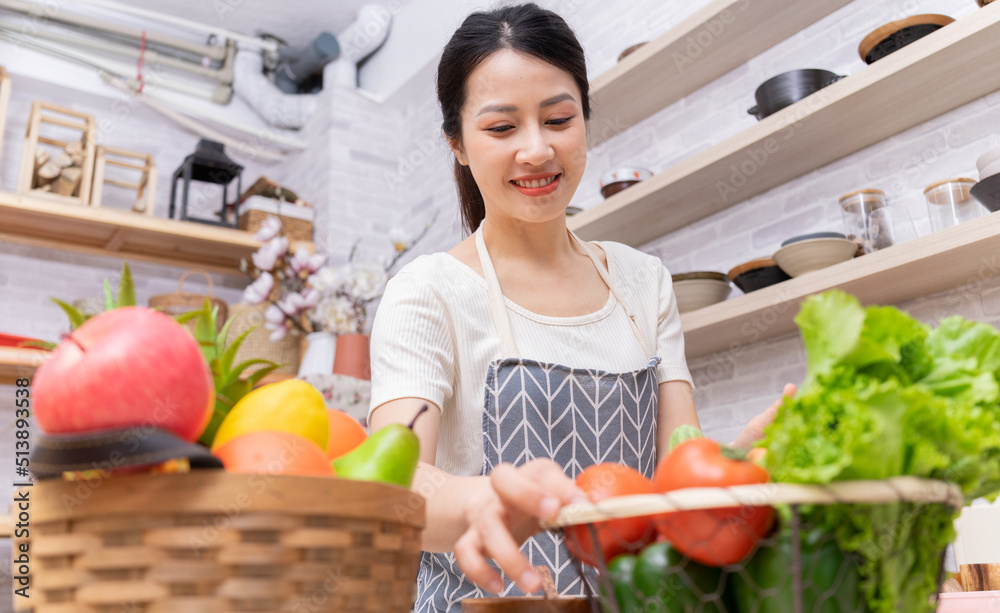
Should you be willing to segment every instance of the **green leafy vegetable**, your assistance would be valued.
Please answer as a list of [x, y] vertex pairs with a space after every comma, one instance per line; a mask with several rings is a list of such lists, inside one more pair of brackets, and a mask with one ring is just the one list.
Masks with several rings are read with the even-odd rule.
[[[198, 441], [206, 446], [211, 447], [217, 431], [222, 422], [234, 405], [267, 375], [281, 366], [269, 360], [259, 359], [250, 359], [233, 365], [236, 354], [246, 338], [256, 327], [249, 328], [227, 345], [226, 342], [233, 319], [228, 320], [218, 333], [217, 318], [218, 308], [212, 306], [210, 300], [206, 299], [201, 309], [180, 315], [176, 318], [181, 324], [195, 319], [194, 335], [212, 372], [216, 393], [216, 401], [211, 418]], [[252, 366], [262, 367], [242, 379], [242, 373]]]
[[[994, 493], [1000, 489], [1000, 336], [992, 326], [950, 316], [934, 329], [891, 307], [862, 307], [854, 297], [835, 290], [806, 300], [796, 319], [807, 351], [808, 374], [796, 397], [788, 399], [765, 434], [766, 465], [776, 481], [814, 483], [911, 475], [958, 483], [967, 499]], [[818, 506], [809, 510], [808, 521], [837, 535], [838, 544], [844, 551], [861, 553], [865, 559], [860, 569], [869, 611], [933, 611], [928, 597], [936, 591], [942, 550], [953, 538], [954, 510], [940, 505], [895, 504]]]

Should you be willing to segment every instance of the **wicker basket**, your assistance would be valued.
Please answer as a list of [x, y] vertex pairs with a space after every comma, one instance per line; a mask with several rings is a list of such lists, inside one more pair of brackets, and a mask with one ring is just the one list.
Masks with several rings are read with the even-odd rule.
[[249, 232], [256, 232], [267, 218], [271, 216], [277, 216], [282, 223], [282, 234], [292, 242], [311, 242], [313, 238], [313, 229], [314, 209], [287, 202], [259, 196], [252, 196], [242, 203], [239, 218], [239, 228]]
[[350, 613], [411, 611], [420, 552], [420, 534], [424, 524], [424, 499], [412, 491], [389, 485], [332, 478], [233, 474], [217, 470], [199, 470], [187, 474], [119, 476], [91, 483], [52, 480], [37, 483], [32, 490], [30, 604], [36, 611], [161, 613], [165, 612], [208, 613], [247, 611], [300, 611]]
[[[265, 359], [283, 365], [274, 372], [296, 375], [300, 364], [302, 337], [290, 333], [281, 340], [274, 343], [270, 339], [270, 333], [264, 326], [264, 314], [270, 304], [266, 302], [258, 305], [236, 304], [231, 308], [233, 321], [230, 326], [227, 343], [231, 342], [248, 329], [256, 326], [257, 328], [247, 336], [238, 350], [234, 363], [238, 363], [251, 359]], [[252, 366], [248, 372], [255, 370]]]
[[[149, 306], [160, 310], [166, 314], [173, 317], [191, 311], [200, 309], [203, 305], [206, 298], [210, 300], [213, 307], [218, 307], [217, 325], [220, 331], [228, 315], [228, 304], [222, 300], [214, 297], [214, 286], [211, 278], [205, 271], [198, 269], [192, 269], [182, 274], [178, 282], [177, 290], [173, 293], [153, 296], [148, 301]], [[208, 295], [190, 293], [182, 291], [183, 282], [192, 274], [198, 274], [204, 277], [208, 286]], [[187, 324], [192, 331], [196, 323], [193, 319]]]

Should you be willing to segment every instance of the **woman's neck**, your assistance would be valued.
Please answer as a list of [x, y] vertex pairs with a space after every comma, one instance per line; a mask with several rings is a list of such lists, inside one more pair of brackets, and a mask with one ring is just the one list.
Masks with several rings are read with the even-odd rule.
[[519, 262], [543, 268], [555, 268], [561, 266], [574, 257], [576, 250], [567, 230], [564, 217], [548, 223], [527, 223], [516, 220], [506, 220], [498, 221], [487, 218], [482, 225], [483, 238], [489, 249], [492, 260], [500, 259]]

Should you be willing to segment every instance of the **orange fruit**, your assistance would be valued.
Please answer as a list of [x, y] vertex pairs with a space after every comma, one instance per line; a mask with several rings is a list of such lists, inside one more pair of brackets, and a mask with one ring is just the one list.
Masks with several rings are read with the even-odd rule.
[[[598, 552], [593, 541], [591, 527], [587, 524], [568, 527], [565, 531], [567, 549], [582, 561], [593, 566], [598, 566], [601, 561], [606, 563], [619, 554], [627, 552], [636, 552], [654, 539], [656, 532], [650, 517], [634, 517], [593, 523], [597, 538]], [[603, 463], [588, 467], [577, 476], [576, 483], [587, 495], [591, 502], [598, 502], [612, 497], [654, 493], [652, 482], [633, 468], [613, 463]]]
[[363, 426], [354, 418], [346, 412], [335, 409], [328, 409], [329, 433], [327, 448], [327, 456], [331, 461], [351, 451], [361, 444], [368, 436]]
[[222, 461], [226, 471], [237, 473], [285, 475], [324, 476], [333, 476], [333, 469], [324, 451], [313, 441], [305, 437], [282, 431], [273, 431], [261, 430], [240, 435], [232, 438], [216, 448], [212, 453]]

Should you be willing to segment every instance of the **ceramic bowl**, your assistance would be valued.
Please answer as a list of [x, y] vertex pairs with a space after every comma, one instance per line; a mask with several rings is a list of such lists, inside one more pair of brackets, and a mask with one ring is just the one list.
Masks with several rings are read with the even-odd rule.
[[616, 61], [620, 62], [629, 55], [643, 46], [647, 44], [647, 42], [642, 42], [630, 46], [621, 52]]
[[885, 24], [881, 26], [866, 36], [859, 45], [858, 52], [861, 59], [870, 64], [953, 22], [953, 18], [945, 15], [933, 14], [921, 14]]
[[992, 213], [1000, 210], [1000, 173], [981, 180], [970, 189], [970, 194]]
[[818, 238], [793, 243], [782, 247], [774, 255], [775, 262], [787, 273], [792, 277], [796, 277], [812, 271], [827, 267], [853, 258], [857, 249], [856, 242], [843, 238]]
[[1000, 162], [1000, 147], [997, 147], [982, 154], [977, 160], [977, 168], [982, 176], [983, 171], [994, 164]]
[[749, 261], [731, 269], [728, 274], [729, 279], [744, 293], [749, 293], [790, 279], [791, 277], [780, 268], [770, 256]]
[[607, 198], [639, 182], [649, 179], [653, 175], [650, 171], [645, 169], [634, 167], [625, 167], [607, 172], [600, 178], [600, 190], [603, 196]]
[[1000, 591], [980, 591], [978, 592], [965, 592], [943, 593], [939, 595], [939, 601], [936, 613], [985, 613], [1000, 610]]
[[732, 288], [726, 275], [715, 272], [695, 272], [691, 273], [672, 275], [673, 289], [677, 300], [678, 312], [683, 313], [696, 310], [725, 300], [731, 292]]
[[999, 159], [988, 165], [979, 171], [979, 176], [980, 180], [981, 180], [1000, 174], [1000, 159]]
[[793, 237], [786, 240], [781, 243], [781, 247], [797, 242], [808, 240], [823, 238], [840, 238], [842, 239], [847, 238], [844, 234], [836, 232], [817, 232]]

